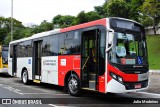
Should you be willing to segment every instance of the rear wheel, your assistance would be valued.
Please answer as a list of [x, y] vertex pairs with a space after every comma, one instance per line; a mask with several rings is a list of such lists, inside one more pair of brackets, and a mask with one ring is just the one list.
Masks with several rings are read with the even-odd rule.
[[68, 93], [73, 96], [79, 96], [80, 94], [80, 86], [78, 76], [74, 74], [73, 74], [69, 77], [68, 81], [68, 85], [67, 83], [68, 87]]
[[27, 85], [28, 83], [29, 85], [28, 74], [27, 70], [23, 70], [22, 77], [22, 82]]

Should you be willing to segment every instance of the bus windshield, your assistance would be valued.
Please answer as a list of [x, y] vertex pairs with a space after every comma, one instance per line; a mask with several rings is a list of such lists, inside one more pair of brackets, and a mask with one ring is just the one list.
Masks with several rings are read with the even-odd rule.
[[3, 50], [2, 53], [2, 58], [3, 64], [8, 64], [8, 50]]
[[146, 43], [144, 39], [142, 37], [141, 33], [133, 33], [119, 32], [115, 32], [114, 35], [113, 43], [113, 47], [109, 54], [109, 58], [112, 63], [125, 64], [133, 64], [131, 65], [138, 64], [146, 64], [147, 62], [147, 56]]

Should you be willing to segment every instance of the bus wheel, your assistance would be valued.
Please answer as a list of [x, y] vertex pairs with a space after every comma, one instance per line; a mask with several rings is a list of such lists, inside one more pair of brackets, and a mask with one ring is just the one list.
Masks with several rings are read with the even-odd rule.
[[79, 96], [80, 94], [80, 87], [79, 80], [77, 76], [78, 75], [73, 74], [69, 77], [68, 82], [68, 93], [73, 96]]
[[29, 85], [28, 74], [27, 70], [24, 70], [22, 74], [22, 82], [27, 85], [28, 83]]

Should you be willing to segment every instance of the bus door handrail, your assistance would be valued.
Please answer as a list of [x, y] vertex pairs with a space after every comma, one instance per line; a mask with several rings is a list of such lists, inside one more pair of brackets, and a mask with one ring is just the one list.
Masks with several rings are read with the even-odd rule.
[[82, 68], [82, 70], [83, 70], [88, 61], [88, 60], [90, 56], [88, 56]]

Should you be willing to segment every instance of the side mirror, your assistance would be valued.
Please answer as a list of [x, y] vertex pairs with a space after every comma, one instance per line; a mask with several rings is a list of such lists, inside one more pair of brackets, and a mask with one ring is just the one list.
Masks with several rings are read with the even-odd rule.
[[113, 32], [109, 31], [108, 36], [108, 44], [111, 45], [112, 44], [114, 35]]
[[107, 53], [113, 46], [113, 41], [114, 35], [114, 31], [109, 31], [108, 34], [108, 47], [106, 51]]

